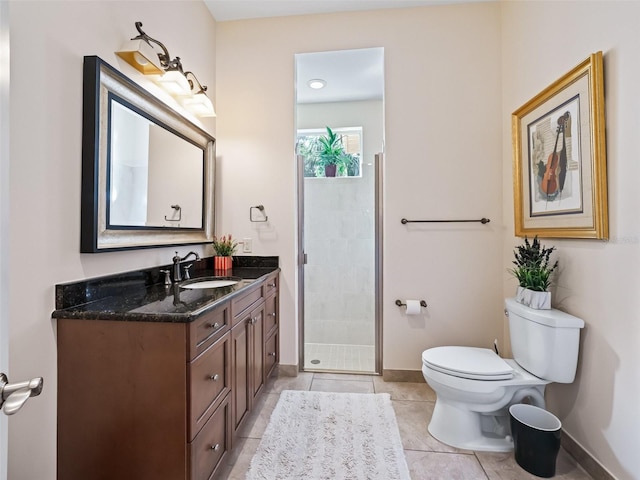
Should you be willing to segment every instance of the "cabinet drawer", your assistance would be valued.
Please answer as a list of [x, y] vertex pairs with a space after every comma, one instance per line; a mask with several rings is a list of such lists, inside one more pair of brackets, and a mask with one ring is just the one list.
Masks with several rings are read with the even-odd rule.
[[233, 324], [235, 325], [238, 321], [242, 320], [244, 312], [255, 303], [263, 298], [263, 285], [258, 285], [251, 290], [240, 297], [231, 300], [231, 307], [234, 320]]
[[279, 347], [278, 336], [277, 332], [270, 337], [266, 340], [265, 344], [264, 353], [265, 357], [264, 361], [265, 381], [271, 373], [273, 369], [278, 362], [279, 355], [278, 353]]
[[217, 468], [220, 464], [230, 446], [230, 409], [229, 396], [227, 395], [222, 403], [217, 409], [193, 441], [189, 445], [190, 469], [189, 480], [208, 480], [212, 478]]
[[264, 327], [265, 337], [267, 337], [273, 333], [278, 325], [278, 295], [273, 295], [266, 298], [265, 305], [265, 323]]
[[273, 293], [277, 292], [279, 284], [279, 277], [277, 274], [267, 278], [264, 285], [265, 289], [265, 297], [268, 296]]
[[225, 332], [225, 327], [229, 327], [229, 303], [227, 302], [193, 322], [189, 326], [189, 359], [192, 359], [202, 352], [222, 334]]
[[230, 391], [230, 333], [228, 332], [223, 337], [211, 346], [192, 362], [188, 364], [190, 393], [190, 426], [189, 439], [194, 438], [201, 427], [206, 423], [207, 419], [219, 402]]

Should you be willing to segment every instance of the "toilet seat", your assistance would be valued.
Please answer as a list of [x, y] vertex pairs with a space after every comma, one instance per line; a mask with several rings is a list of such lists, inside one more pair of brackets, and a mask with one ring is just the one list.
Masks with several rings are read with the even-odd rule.
[[434, 370], [453, 376], [476, 380], [508, 380], [514, 377], [514, 369], [492, 350], [484, 348], [456, 346], [444, 346], [429, 349], [423, 352], [422, 359], [424, 365]]

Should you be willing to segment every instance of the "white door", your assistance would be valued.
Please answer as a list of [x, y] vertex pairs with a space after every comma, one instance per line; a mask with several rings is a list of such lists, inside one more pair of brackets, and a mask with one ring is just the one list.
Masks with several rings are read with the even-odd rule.
[[0, 0], [0, 404], [3, 408], [0, 412], [0, 480], [7, 480], [8, 446], [8, 416], [18, 412], [29, 397], [39, 395], [43, 385], [42, 377], [19, 382], [9, 377], [9, 357], [8, 353], [9, 339], [9, 305], [8, 284], [9, 276], [7, 259], [9, 251], [9, 203], [10, 199], [9, 190], [9, 143], [10, 139], [9, 130], [9, 69], [10, 65], [9, 42], [9, 13], [8, 2]]
[[[7, 282], [8, 276], [6, 259], [9, 248], [8, 243], [8, 206], [9, 194], [8, 190], [9, 144], [9, 29], [8, 2], [0, 1], [0, 372], [8, 373], [8, 307]], [[7, 471], [8, 417], [0, 412], [0, 480], [7, 480]]]

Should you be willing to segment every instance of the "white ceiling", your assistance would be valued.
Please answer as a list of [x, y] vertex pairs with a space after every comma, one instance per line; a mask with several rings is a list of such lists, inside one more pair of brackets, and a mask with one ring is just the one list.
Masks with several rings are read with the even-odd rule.
[[413, 7], [445, 4], [478, 2], [487, 0], [203, 0], [217, 22], [245, 19], [284, 16], [342, 12], [350, 11]]
[[[384, 91], [384, 52], [382, 47], [374, 48], [300, 54], [296, 55], [296, 93], [297, 103], [308, 103], [354, 101], [377, 99], [382, 99]], [[308, 81], [312, 79], [321, 79], [326, 81], [326, 86], [318, 91], [308, 87]]]

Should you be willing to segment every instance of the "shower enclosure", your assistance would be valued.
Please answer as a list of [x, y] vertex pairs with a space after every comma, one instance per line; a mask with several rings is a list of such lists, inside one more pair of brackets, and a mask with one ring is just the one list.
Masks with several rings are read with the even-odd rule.
[[[357, 58], [367, 58], [382, 71], [383, 53], [382, 48], [296, 55], [297, 93], [296, 123], [297, 127], [299, 231], [300, 268], [299, 272], [300, 338], [301, 365], [303, 370], [358, 373], [381, 373], [380, 280], [381, 165], [383, 138], [383, 112], [382, 85], [374, 96], [359, 99], [327, 97], [324, 101], [305, 101], [301, 91], [310, 79], [311, 71], [317, 76], [320, 70], [311, 67], [332, 61], [342, 65], [357, 65]], [[315, 141], [327, 135], [327, 126], [338, 136], [343, 161], [335, 178], [326, 175]]]

